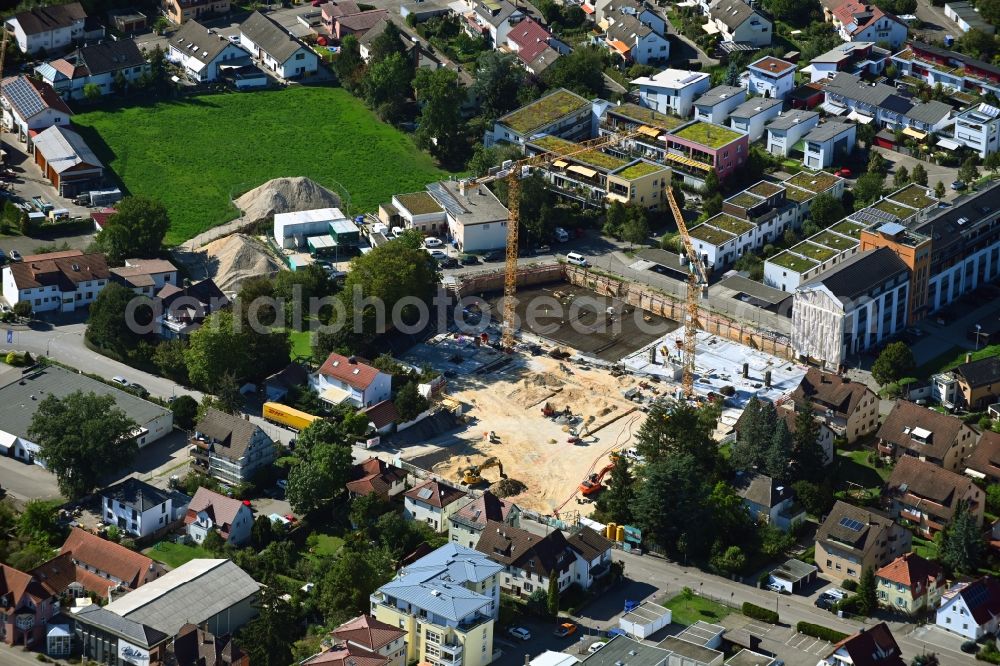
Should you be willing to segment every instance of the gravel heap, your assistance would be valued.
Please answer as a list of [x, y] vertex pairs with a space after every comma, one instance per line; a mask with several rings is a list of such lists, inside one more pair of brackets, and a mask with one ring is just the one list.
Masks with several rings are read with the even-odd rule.
[[248, 277], [272, 275], [282, 267], [251, 238], [243, 234], [234, 234], [209, 243], [201, 249], [205, 264], [213, 268], [212, 277], [220, 289], [225, 293], [238, 291], [240, 283]]
[[272, 217], [276, 214], [331, 207], [337, 207], [341, 205], [340, 197], [335, 193], [319, 185], [311, 179], [304, 177], [275, 178], [237, 198], [235, 204], [243, 213], [244, 218], [249, 222], [255, 222]]
[[489, 489], [493, 494], [500, 498], [510, 497], [518, 495], [527, 490], [527, 485], [518, 480], [507, 478], [499, 481], [491, 485]]

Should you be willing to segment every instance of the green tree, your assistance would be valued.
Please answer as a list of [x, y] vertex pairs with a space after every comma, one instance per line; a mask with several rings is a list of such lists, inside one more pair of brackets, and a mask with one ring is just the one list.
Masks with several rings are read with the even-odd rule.
[[383, 547], [372, 548], [366, 544], [363, 552], [341, 551], [326, 571], [321, 571], [316, 586], [316, 595], [317, 607], [323, 613], [326, 625], [335, 625], [370, 610], [370, 596], [377, 588], [390, 580], [395, 570], [393, 556]]
[[374, 526], [377, 520], [391, 508], [378, 492], [372, 492], [366, 495], [356, 497], [351, 500], [349, 514], [350, 521], [355, 529], [368, 529]]
[[927, 186], [928, 182], [928, 176], [925, 168], [922, 163], [918, 162], [914, 167], [910, 175], [910, 179], [913, 183], [924, 186]]
[[628, 211], [624, 204], [619, 201], [615, 200], [606, 208], [605, 220], [602, 231], [605, 235], [617, 238], [621, 238], [624, 226], [628, 219]]
[[796, 407], [795, 418], [795, 430], [792, 436], [792, 469], [791, 473], [794, 478], [815, 481], [821, 480], [825, 474], [826, 455], [819, 443], [820, 431], [820, 425], [816, 420], [813, 408], [809, 402], [804, 405]]
[[775, 480], [783, 483], [788, 480], [791, 458], [791, 450], [792, 446], [791, 437], [786, 422], [781, 418], [777, 418], [768, 448], [763, 459], [762, 471]]
[[611, 470], [606, 489], [601, 494], [597, 501], [597, 507], [605, 516], [607, 521], [619, 524], [627, 524], [632, 522], [632, 506], [635, 500], [636, 488], [636, 480], [633, 474], [630, 459], [625, 455], [617, 455], [614, 461], [614, 466]]
[[[275, 323], [277, 312], [273, 306], [266, 304], [266, 299], [275, 299], [275, 284], [271, 279], [265, 276], [251, 276], [242, 282], [237, 297], [235, 307], [245, 319], [253, 308], [255, 320], [263, 326], [270, 326]], [[301, 271], [282, 271], [281, 274], [295, 275]], [[306, 268], [312, 268], [312, 265]]]
[[735, 470], [748, 471], [765, 467], [767, 458], [772, 446], [778, 420], [774, 404], [768, 401], [760, 400], [755, 396], [750, 398], [740, 419], [736, 439], [731, 448], [730, 463]]
[[719, 193], [721, 184], [717, 172], [713, 170], [708, 172], [705, 178], [703, 186], [701, 190], [702, 194], [707, 197]]
[[413, 83], [416, 99], [422, 105], [416, 137], [418, 144], [429, 151], [444, 164], [458, 166], [466, 153], [467, 145], [462, 119], [461, 108], [466, 98], [466, 88], [459, 82], [457, 73], [447, 68], [432, 69], [420, 68], [417, 73]]
[[760, 551], [766, 556], [774, 558], [783, 555], [794, 548], [796, 544], [794, 536], [772, 525], [768, 524], [760, 527], [758, 531], [758, 536], [760, 544]]
[[202, 542], [201, 546], [210, 553], [217, 555], [222, 553], [226, 543], [219, 533], [217, 529], [211, 529], [208, 532]]
[[242, 321], [229, 309], [212, 313], [204, 320], [203, 325], [191, 334], [188, 347], [184, 351], [184, 358], [189, 377], [193, 384], [214, 391], [221, 385], [221, 378], [228, 376], [240, 379], [248, 377], [253, 369], [253, 362], [247, 353], [251, 345], [251, 332], [242, 325]]
[[198, 405], [197, 401], [189, 395], [179, 395], [170, 404], [174, 420], [174, 424], [184, 430], [190, 430], [194, 427], [197, 415]]
[[877, 586], [875, 574], [873, 567], [866, 567], [863, 571], [859, 580], [857, 592], [858, 604], [858, 609], [861, 614], [867, 616], [871, 616], [878, 609]]
[[513, 54], [491, 50], [480, 55], [477, 61], [472, 90], [479, 101], [482, 114], [487, 123], [491, 124], [497, 118], [516, 108], [518, 104], [518, 92], [525, 82], [525, 72], [518, 64]]
[[962, 164], [958, 172], [958, 179], [971, 184], [979, 178], [979, 172], [977, 164], [977, 159], [974, 157], [968, 157]]
[[268, 515], [259, 514], [254, 520], [251, 530], [251, 542], [253, 546], [257, 551], [261, 551], [271, 544], [275, 540], [276, 536], [274, 524]]
[[297, 462], [289, 471], [286, 496], [295, 512], [306, 513], [322, 508], [344, 492], [352, 464], [351, 448], [346, 442], [343, 434], [334, 424], [324, 420], [317, 420], [302, 431], [297, 439], [296, 452]]
[[734, 487], [728, 483], [720, 480], [716, 482], [708, 497], [707, 503], [710, 510], [715, 533], [719, 535], [719, 540], [724, 543], [739, 543], [749, 539], [753, 531], [753, 524], [741, 498], [737, 493]]
[[380, 63], [390, 58], [395, 55], [406, 56], [406, 47], [403, 41], [401, 33], [397, 26], [392, 21], [388, 21], [382, 32], [371, 41], [369, 52], [372, 63]]
[[823, 193], [816, 196], [809, 205], [809, 217], [820, 229], [824, 229], [844, 218], [845, 214], [842, 202], [838, 199], [827, 193]]
[[153, 353], [153, 362], [161, 374], [176, 383], [187, 384], [189, 380], [185, 358], [186, 342], [179, 339], [165, 340], [157, 345]]
[[47, 469], [56, 475], [60, 491], [71, 500], [85, 496], [101, 485], [102, 479], [115, 468], [109, 468], [109, 461], [113, 461], [118, 470], [130, 464], [138, 448], [134, 436], [137, 424], [116, 406], [113, 396], [77, 391], [60, 398], [50, 394], [39, 402], [28, 429], [28, 434], [39, 446], [39, 457], [45, 461]]
[[622, 238], [630, 243], [630, 247], [635, 244], [639, 244], [644, 243], [648, 240], [650, 232], [649, 225], [644, 210], [635, 207], [631, 212], [622, 228]]
[[870, 149], [873, 145], [877, 130], [874, 126], [874, 122], [869, 124], [860, 124], [857, 126], [856, 137], [857, 141], [862, 143]]
[[278, 581], [269, 578], [262, 587], [256, 606], [258, 612], [257, 617], [249, 622], [239, 633], [236, 642], [248, 656], [253, 666], [286, 666], [292, 662], [291, 644], [301, 634], [292, 606], [281, 597]]
[[383, 60], [372, 64], [368, 68], [364, 79], [365, 101], [384, 121], [392, 123], [402, 119], [406, 101], [410, 97], [413, 72], [411, 64], [403, 55], [396, 53]]
[[880, 198], [884, 191], [884, 174], [874, 171], [868, 171], [860, 176], [856, 182], [854, 190], [855, 200], [861, 205], [867, 205], [874, 202]]
[[989, 59], [997, 49], [994, 37], [985, 33], [979, 29], [973, 28], [958, 37], [955, 43], [955, 50], [978, 59]]
[[[85, 337], [90, 344], [123, 356], [136, 345], [141, 337], [135, 324], [147, 325], [151, 319], [151, 312], [148, 299], [138, 296], [129, 289], [117, 283], [110, 283], [100, 291], [90, 308]], [[138, 308], [134, 305], [133, 301], [144, 304]]]
[[984, 20], [993, 25], [1000, 25], [1000, 0], [978, 0], [975, 4], [976, 8]]
[[116, 212], [110, 216], [104, 228], [96, 237], [97, 244], [112, 263], [119, 264], [128, 258], [147, 258], [154, 257], [160, 252], [163, 240], [170, 226], [170, 221], [165, 207], [161, 202], [142, 196], [131, 196], [123, 199], [115, 205]]
[[942, 532], [939, 548], [939, 557], [941, 562], [953, 572], [957, 574], [971, 574], [975, 572], [982, 562], [985, 551], [985, 543], [975, 517], [965, 502], [961, 502], [951, 521]]
[[94, 83], [86, 83], [83, 88], [83, 93], [87, 101], [94, 102], [101, 98], [102, 94], [100, 86]]
[[908, 184], [911, 180], [909, 172], [906, 167], [901, 165], [897, 168], [893, 179], [893, 183], [896, 188], [901, 188]]
[[487, 174], [491, 168], [498, 167], [506, 160], [517, 160], [523, 157], [518, 147], [512, 144], [500, 144], [485, 148], [481, 143], [477, 143], [473, 150], [473, 154], [468, 163], [468, 169], [474, 176], [479, 177]]
[[1000, 484], [990, 483], [986, 489], [986, 508], [989, 513], [996, 515], [1000, 512]]
[[939, 180], [935, 185], [934, 190], [935, 195], [938, 199], [942, 199], [946, 193], [946, 188], [943, 182]]
[[880, 174], [883, 178], [888, 175], [890, 163], [883, 155], [876, 150], [871, 150], [866, 172]]
[[557, 616], [560, 608], [560, 596], [558, 584], [559, 571], [555, 567], [548, 572], [548, 586], [546, 600], [546, 609], [549, 615], [554, 617]]
[[419, 394], [417, 382], [411, 380], [398, 392], [394, 400], [401, 421], [406, 422], [414, 419], [429, 408], [429, 403], [427, 399]]
[[50, 547], [57, 547], [64, 537], [65, 530], [59, 524], [58, 515], [61, 504], [57, 501], [37, 499], [32, 499], [27, 502], [16, 520], [17, 535], [35, 543]]
[[717, 444], [712, 436], [721, 412], [721, 406], [713, 403], [707, 403], [699, 407], [680, 402], [665, 403], [658, 401], [651, 406], [647, 417], [637, 434], [636, 449], [648, 464], [678, 455], [690, 455], [696, 462], [706, 482], [713, 482], [719, 470], [720, 460]]
[[983, 165], [986, 169], [993, 173], [1000, 171], [1000, 152], [992, 152], [985, 159]]
[[774, 16], [779, 17], [797, 28], [803, 28], [820, 18], [819, 5], [815, 0], [764, 0], [763, 7]]
[[731, 575], [742, 569], [746, 564], [746, 557], [743, 551], [739, 546], [734, 545], [722, 550], [721, 549], [711, 558], [711, 565], [725, 575]]
[[[648, 463], [645, 469], [645, 478], [637, 494], [634, 511], [636, 521], [643, 531], [644, 537], [667, 551], [697, 558], [704, 555], [710, 545], [710, 532], [704, 529], [704, 525], [710, 524], [711, 515], [703, 500], [709, 495], [704, 473], [695, 457], [687, 453], [682, 453]], [[663, 507], [671, 507], [671, 511], [665, 511]]]
[[878, 356], [872, 366], [872, 376], [881, 386], [911, 375], [916, 368], [915, 360], [911, 349], [905, 342], [899, 341], [888, 344]]
[[724, 84], [730, 86], [739, 86], [741, 72], [736, 60], [732, 59], [727, 67], [723, 81]]
[[606, 94], [605, 83], [603, 71], [603, 53], [599, 48], [591, 46], [577, 48], [569, 54], [562, 56], [546, 69], [542, 76], [543, 79], [550, 88], [566, 88], [587, 98], [602, 97]]
[[792, 484], [796, 497], [810, 515], [819, 517], [827, 514], [834, 504], [833, 490], [828, 477], [817, 483], [803, 480]]
[[340, 49], [335, 57], [332, 66], [334, 71], [342, 86], [353, 94], [357, 95], [362, 91], [365, 69], [365, 63], [360, 53], [360, 47], [357, 37], [353, 35], [347, 35], [341, 41]]

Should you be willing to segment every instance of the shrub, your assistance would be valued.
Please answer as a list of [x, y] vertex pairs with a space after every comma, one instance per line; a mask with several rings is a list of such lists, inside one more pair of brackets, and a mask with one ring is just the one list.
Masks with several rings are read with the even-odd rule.
[[851, 580], [845, 580], [840, 586], [845, 590], [851, 592], [856, 592], [858, 588], [858, 584], [857, 581]]
[[749, 618], [758, 620], [773, 624], [778, 624], [779, 620], [779, 616], [777, 612], [752, 604], [748, 602], [744, 602], [742, 606], [742, 613]]
[[807, 622], [801, 621], [796, 624], [796, 632], [833, 643], [837, 643], [849, 635], [820, 625]]

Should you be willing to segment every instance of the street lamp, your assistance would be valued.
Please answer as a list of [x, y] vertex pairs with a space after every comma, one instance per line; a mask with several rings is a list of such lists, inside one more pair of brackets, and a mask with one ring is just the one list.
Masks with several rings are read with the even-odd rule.
[[981, 330], [981, 325], [977, 323], [975, 326], [976, 330], [976, 335], [975, 348], [977, 352], [978, 350], [980, 340]]

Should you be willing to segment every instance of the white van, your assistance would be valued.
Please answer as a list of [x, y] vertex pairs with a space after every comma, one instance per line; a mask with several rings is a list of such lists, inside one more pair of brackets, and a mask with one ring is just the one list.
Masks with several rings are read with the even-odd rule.
[[566, 255], [566, 259], [567, 263], [578, 266], [584, 267], [588, 267], [589, 263], [586, 258], [582, 255], [575, 252], [571, 252]]

